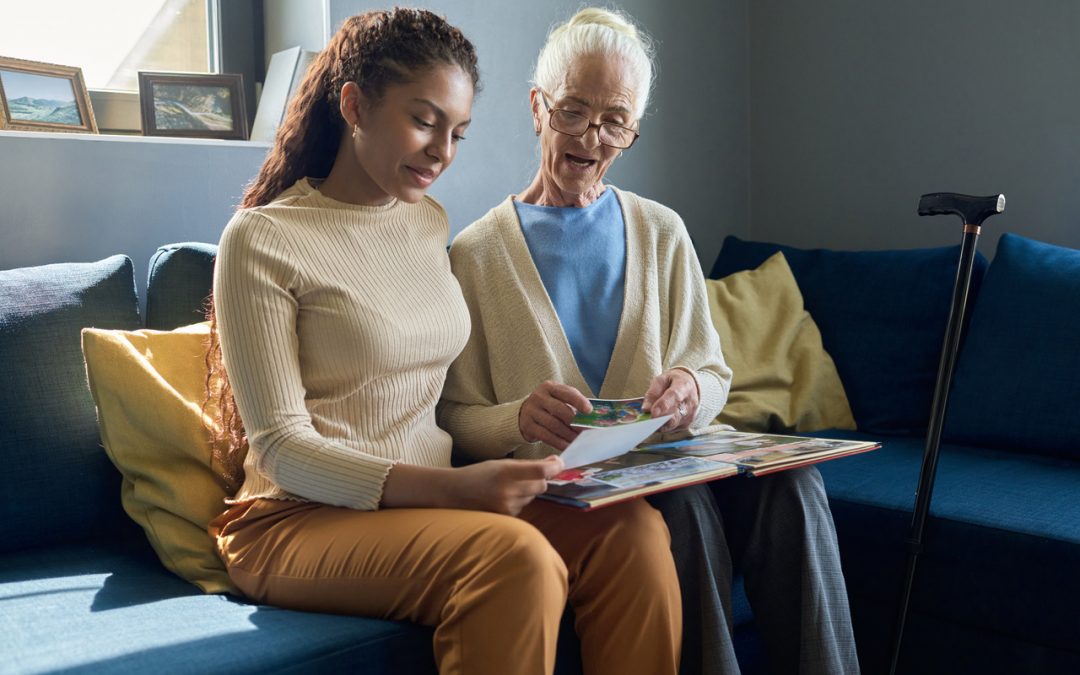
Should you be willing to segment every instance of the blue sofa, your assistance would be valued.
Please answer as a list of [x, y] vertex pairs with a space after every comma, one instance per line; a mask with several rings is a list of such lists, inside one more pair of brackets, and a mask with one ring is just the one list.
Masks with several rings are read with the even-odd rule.
[[[968, 318], [947, 410], [933, 500], [916, 576], [899, 671], [913, 673], [1080, 673], [1080, 252], [1006, 234], [1000, 238], [992, 265], [980, 256], [975, 268]], [[715, 278], [756, 266], [777, 250], [783, 250], [845, 387], [859, 431], [817, 432], [813, 435], [877, 439], [884, 444], [879, 451], [820, 465], [837, 529], [863, 672], [886, 673], [907, 557], [906, 545], [959, 247], [908, 251], [848, 252], [798, 249], [728, 237], [710, 275]]]
[[[142, 327], [131, 261], [121, 255], [101, 261], [0, 271], [0, 358], [5, 372], [0, 393], [0, 454], [6, 467], [0, 479], [0, 672], [131, 673], [289, 673], [296, 672], [435, 673], [430, 629], [401, 623], [289, 611], [250, 604], [233, 597], [206, 594], [163, 568], [140, 529], [123, 512], [120, 501], [121, 476], [101, 448], [95, 411], [82, 362], [80, 331], [85, 326], [134, 330]], [[145, 327], [167, 329], [201, 320], [200, 309], [210, 283], [214, 246], [164, 246], [151, 262]]]
[[[434, 673], [430, 629], [404, 623], [288, 611], [207, 594], [167, 572], [120, 506], [120, 477], [100, 447], [93, 402], [87, 389], [79, 339], [81, 327], [169, 329], [200, 320], [216, 248], [201, 243], [163, 246], [151, 260], [145, 322], [140, 316], [130, 260], [118, 255], [102, 261], [0, 271], [0, 360], [6, 372], [0, 395], [0, 452], [7, 469], [0, 479], [0, 661], [14, 672], [311, 672]], [[920, 564], [902, 672], [1080, 672], [1080, 586], [1075, 573], [1080, 567], [1080, 416], [1071, 413], [1080, 401], [1080, 364], [1075, 347], [1080, 304], [1080, 253], [1008, 236], [987, 273], [985, 258], [979, 262], [974, 316], [959, 364], [924, 557]], [[801, 250], [728, 238], [712, 272], [713, 277], [756, 266], [777, 249], [784, 251], [849, 395], [860, 431], [834, 434], [884, 440], [880, 451], [822, 465], [837, 525], [864, 672], [883, 672], [905, 555], [903, 550], [957, 249], [860, 253]], [[739, 657], [747, 673], [763, 669], [764, 659], [746, 599], [737, 588], [735, 612]], [[569, 614], [560, 637], [559, 673], [581, 672]], [[1017, 285], [1028, 258], [1053, 264], [1053, 279], [1031, 274]], [[983, 361], [1013, 344], [1013, 368], [984, 369]]]

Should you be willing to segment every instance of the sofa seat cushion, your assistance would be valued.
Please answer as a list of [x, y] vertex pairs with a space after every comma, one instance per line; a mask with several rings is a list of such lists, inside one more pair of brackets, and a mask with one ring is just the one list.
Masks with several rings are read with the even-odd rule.
[[[931, 507], [912, 598], [912, 610], [954, 623], [1012, 635], [1049, 648], [1080, 654], [1080, 615], [1074, 606], [1080, 594], [1080, 508], [1080, 463], [1064, 459], [954, 445], [942, 445]], [[885, 438], [880, 450], [819, 465], [836, 522], [846, 578], [852, 595], [869, 597], [896, 606], [907, 558], [906, 546], [924, 445], [923, 438]], [[864, 434], [838, 431], [814, 435], [866, 439]]]
[[[885, 251], [836, 251], [824, 249], [809, 250], [762, 242], [745, 241], [728, 236], [709, 276], [717, 278], [758, 266], [777, 251], [783, 252], [802, 294], [805, 306], [820, 330], [824, 347], [834, 360], [858, 428], [869, 433], [916, 434], [927, 427], [933, 391], [959, 257], [959, 246], [928, 249]], [[987, 264], [980, 253], [974, 264], [972, 293], [974, 298]]]
[[5, 667], [15, 672], [130, 673], [299, 672], [436, 673], [431, 644], [433, 630], [417, 625], [373, 619], [298, 612], [245, 603], [229, 596], [205, 594], [165, 570], [142, 541], [137, 550], [89, 545], [71, 545], [0, 556], [0, 632], [3, 636]]
[[944, 430], [945, 438], [954, 442], [1050, 454], [1080, 459], [1080, 334], [1080, 250], [1055, 246], [1007, 233], [1000, 238], [995, 257], [973, 311], [969, 338], [959, 356]]
[[85, 327], [133, 329], [140, 325], [132, 262], [124, 256], [114, 256], [98, 262], [57, 264], [0, 271], [0, 367], [4, 372], [0, 394], [0, 458], [4, 468], [0, 475], [0, 553], [91, 536], [115, 526], [124, 519], [119, 504], [120, 477], [100, 448], [94, 405], [87, 383], [80, 345], [80, 331]]

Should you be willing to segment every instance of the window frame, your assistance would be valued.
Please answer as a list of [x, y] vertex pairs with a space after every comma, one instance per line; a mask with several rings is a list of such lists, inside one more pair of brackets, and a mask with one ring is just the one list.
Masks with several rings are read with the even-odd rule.
[[[256, 82], [262, 83], [265, 77], [264, 54], [264, 13], [262, 0], [207, 0], [208, 61], [211, 74], [236, 73], [243, 75], [245, 108], [249, 135], [255, 115], [256, 101]], [[104, 134], [143, 135], [138, 91], [88, 89], [99, 132]]]

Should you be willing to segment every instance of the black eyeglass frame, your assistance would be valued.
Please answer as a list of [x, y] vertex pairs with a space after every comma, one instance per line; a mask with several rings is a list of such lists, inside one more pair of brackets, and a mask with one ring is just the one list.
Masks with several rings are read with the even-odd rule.
[[[595, 126], [598, 130], [597, 140], [603, 145], [621, 150], [626, 150], [633, 146], [640, 135], [638, 131], [632, 128], [610, 122], [595, 123], [585, 115], [559, 108], [552, 108], [547, 101], [545, 92], [538, 87], [542, 102], [549, 116], [549, 127], [555, 131], [562, 134], [575, 137], [582, 137]], [[587, 122], [587, 126], [579, 133], [575, 134], [556, 128], [553, 123], [554, 115], [557, 112], [583, 119]], [[618, 129], [631, 132], [633, 136], [629, 143], [624, 146], [613, 145], [604, 141], [599, 132], [606, 126], [614, 127]]]

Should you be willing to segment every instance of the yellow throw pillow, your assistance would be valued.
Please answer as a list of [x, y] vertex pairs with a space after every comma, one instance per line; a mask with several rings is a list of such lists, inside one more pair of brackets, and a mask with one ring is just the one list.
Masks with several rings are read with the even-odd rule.
[[801, 293], [783, 253], [777, 252], [756, 269], [739, 272], [718, 280], [707, 280], [710, 309], [726, 361], [733, 371], [733, 380], [728, 402], [716, 420], [742, 431], [769, 432], [814, 431], [828, 428], [855, 429], [855, 422], [834, 362], [823, 348], [820, 332], [809, 313], [805, 311]]
[[202, 403], [205, 397], [205, 346], [209, 324], [201, 323], [167, 332], [83, 329], [83, 349], [91, 391], [97, 406], [101, 437], [108, 456], [124, 476], [120, 495], [125, 510], [144, 530], [159, 559], [170, 570], [208, 593], [237, 593], [226, 572], [207, 529], [208, 522], [225, 510], [226, 488], [218, 466], [211, 460], [211, 441], [203, 424]]

